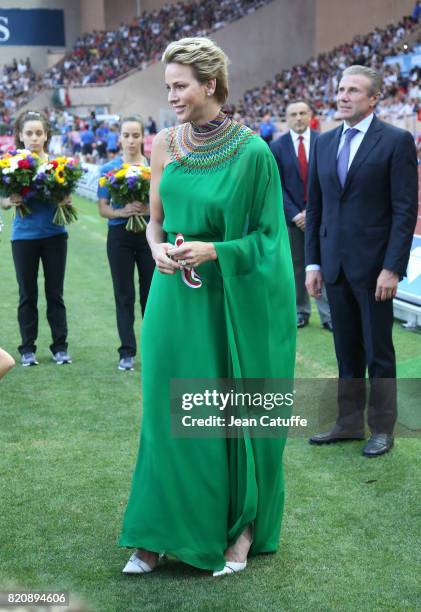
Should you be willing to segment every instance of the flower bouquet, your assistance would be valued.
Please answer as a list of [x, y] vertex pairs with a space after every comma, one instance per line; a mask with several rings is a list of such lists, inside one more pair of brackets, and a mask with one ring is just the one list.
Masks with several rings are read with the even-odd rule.
[[[40, 159], [36, 154], [24, 149], [20, 150], [10, 151], [4, 154], [0, 157], [0, 196], [5, 197], [9, 197], [13, 194], [18, 194], [22, 196], [23, 200], [27, 200], [33, 196], [32, 181], [40, 163]], [[19, 214], [20, 217], [24, 217], [32, 213], [24, 201], [21, 205], [15, 207], [15, 214]]]
[[[123, 163], [121, 168], [110, 171], [104, 176], [100, 178], [99, 183], [101, 187], [107, 187], [111, 197], [115, 205], [122, 207], [131, 202], [147, 202], [149, 198], [151, 171], [149, 167], [141, 165], [134, 165]], [[130, 216], [125, 226], [126, 230], [138, 233], [145, 231], [147, 223], [141, 214], [135, 214]]]
[[70, 204], [66, 203], [66, 198], [75, 190], [76, 186], [84, 171], [79, 163], [76, 159], [63, 157], [59, 157], [50, 160], [40, 165], [33, 179], [33, 188], [37, 197], [44, 200], [54, 203], [57, 207], [53, 220], [54, 224], [62, 226], [73, 222], [77, 220], [77, 210]]

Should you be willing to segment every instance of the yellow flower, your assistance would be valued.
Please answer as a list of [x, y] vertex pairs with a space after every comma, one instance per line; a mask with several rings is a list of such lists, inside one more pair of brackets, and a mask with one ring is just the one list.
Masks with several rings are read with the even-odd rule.
[[64, 165], [66, 164], [67, 160], [67, 158], [65, 157], [59, 157], [55, 158], [55, 162], [56, 160], [58, 164], [63, 166]]
[[56, 181], [60, 184], [63, 184], [65, 181], [64, 170], [64, 166], [62, 165], [58, 165], [54, 173]]
[[99, 183], [100, 187], [104, 187], [105, 186], [107, 181], [106, 177], [102, 177], [99, 179]]
[[6, 159], [0, 159], [0, 167], [10, 167], [10, 164], [9, 159], [5, 158]]
[[123, 168], [121, 169], [114, 174], [115, 178], [118, 179], [124, 178], [127, 172], [127, 169]]

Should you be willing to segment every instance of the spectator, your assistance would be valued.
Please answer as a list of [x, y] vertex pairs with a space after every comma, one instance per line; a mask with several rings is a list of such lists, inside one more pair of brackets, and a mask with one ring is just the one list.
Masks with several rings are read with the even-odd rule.
[[86, 124], [80, 135], [82, 146], [82, 154], [85, 158], [85, 161], [91, 161], [93, 152], [93, 148], [95, 137], [94, 132], [90, 128], [88, 124]]
[[96, 144], [98, 155], [100, 159], [106, 159], [107, 153], [107, 137], [109, 130], [106, 126], [104, 122], [101, 122], [95, 131], [96, 140]]
[[275, 134], [276, 129], [273, 123], [269, 114], [267, 114], [263, 117], [263, 121], [260, 124], [259, 129], [259, 133], [263, 140], [269, 145], [273, 138], [274, 132]]
[[112, 125], [107, 135], [107, 150], [108, 158], [112, 160], [118, 152], [119, 148], [119, 137], [118, 126]]
[[415, 22], [418, 22], [421, 16], [421, 1], [417, 1], [415, 4], [412, 14], [412, 17]]
[[157, 128], [156, 123], [152, 117], [150, 115], [148, 118], [148, 123], [146, 124], [146, 128], [149, 135], [152, 135], [157, 134]]

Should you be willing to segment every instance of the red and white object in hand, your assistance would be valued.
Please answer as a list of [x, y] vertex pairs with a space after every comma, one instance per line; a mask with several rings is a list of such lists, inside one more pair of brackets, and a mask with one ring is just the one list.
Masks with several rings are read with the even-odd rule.
[[[186, 266], [181, 269], [181, 276], [183, 281], [188, 287], [196, 289], [202, 287], [202, 281], [200, 277], [197, 273], [194, 268], [191, 268]], [[175, 241], [175, 246], [180, 247], [184, 242], [184, 237], [181, 233], [177, 233]]]

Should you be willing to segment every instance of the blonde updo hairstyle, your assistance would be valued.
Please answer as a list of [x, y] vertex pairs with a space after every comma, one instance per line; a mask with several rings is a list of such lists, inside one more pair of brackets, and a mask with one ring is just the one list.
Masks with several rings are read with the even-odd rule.
[[228, 58], [221, 48], [216, 45], [211, 39], [203, 37], [189, 37], [170, 43], [165, 50], [161, 61], [166, 64], [175, 63], [191, 66], [196, 79], [199, 83], [203, 84], [207, 83], [210, 79], [216, 79], [215, 99], [222, 105], [226, 102], [228, 95]]

